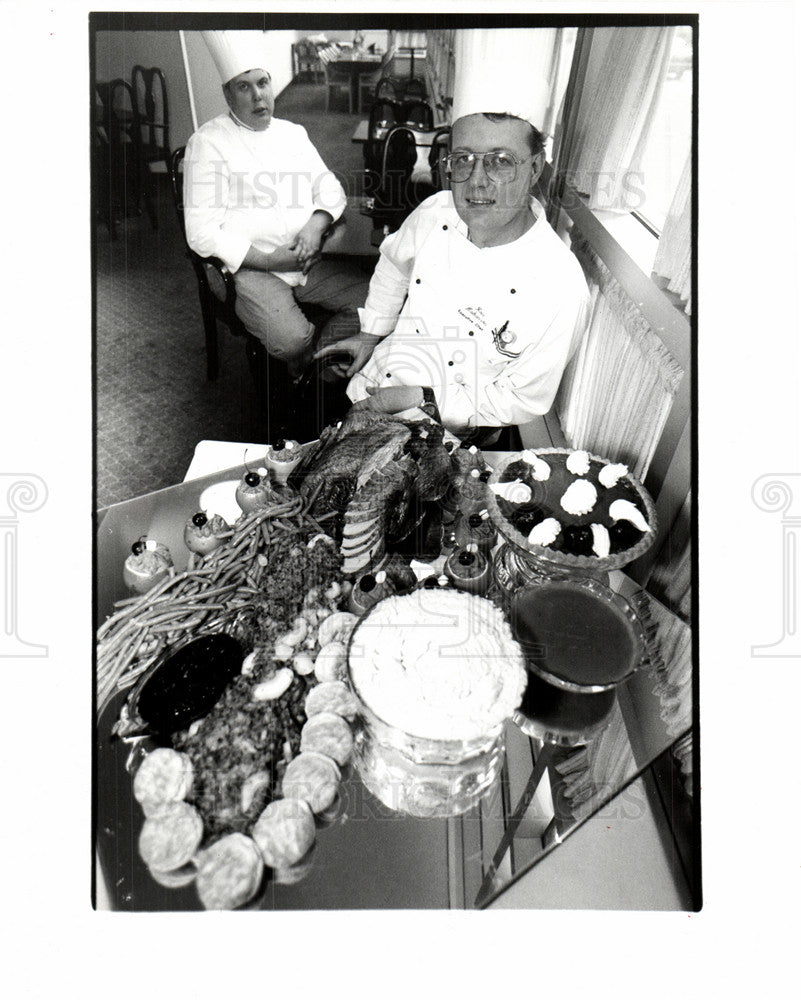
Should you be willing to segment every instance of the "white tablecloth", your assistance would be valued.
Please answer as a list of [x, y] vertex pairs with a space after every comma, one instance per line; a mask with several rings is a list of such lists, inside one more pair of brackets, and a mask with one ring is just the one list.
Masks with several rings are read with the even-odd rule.
[[211, 474], [238, 465], [244, 465], [245, 461], [251, 469], [257, 469], [263, 462], [268, 444], [262, 444], [207, 440], [197, 443], [192, 460], [184, 477], [184, 482]]

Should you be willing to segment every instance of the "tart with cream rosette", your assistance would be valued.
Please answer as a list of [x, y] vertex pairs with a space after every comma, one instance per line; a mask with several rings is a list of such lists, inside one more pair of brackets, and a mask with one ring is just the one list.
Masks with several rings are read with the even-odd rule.
[[497, 465], [488, 482], [487, 507], [500, 533], [517, 549], [555, 567], [587, 570], [592, 572], [622, 567], [642, 555], [655, 540], [656, 514], [652, 498], [625, 466], [579, 450], [551, 448], [525, 451], [507, 456]]

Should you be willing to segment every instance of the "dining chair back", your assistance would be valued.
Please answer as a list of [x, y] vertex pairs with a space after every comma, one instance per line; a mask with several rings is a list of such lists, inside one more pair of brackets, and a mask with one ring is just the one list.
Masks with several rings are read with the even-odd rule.
[[108, 82], [96, 82], [95, 89], [99, 100], [94, 109], [98, 134], [107, 145], [106, 156], [109, 212], [124, 217], [140, 214], [143, 202], [154, 229], [157, 225], [151, 180], [143, 157], [141, 135], [133, 88], [127, 81], [121, 78], [116, 78]]
[[383, 141], [381, 152], [381, 165], [373, 195], [374, 208], [373, 215], [378, 225], [387, 225], [391, 232], [395, 230], [418, 203], [412, 176], [417, 157], [416, 137], [413, 129], [403, 123], [391, 128]]
[[400, 102], [403, 98], [403, 90], [402, 83], [389, 76], [384, 75], [379, 80], [376, 86], [375, 100], [389, 100], [395, 102]]
[[445, 171], [445, 158], [448, 154], [450, 135], [450, 127], [445, 127], [438, 130], [432, 138], [430, 151], [428, 159], [432, 183], [436, 191], [444, 190], [450, 188], [450, 183]]
[[425, 100], [427, 95], [424, 81], [419, 78], [411, 78], [403, 81], [403, 100]]
[[434, 125], [433, 112], [431, 106], [423, 100], [412, 100], [410, 101], [404, 101], [400, 106], [400, 113], [397, 120], [401, 123], [407, 124], [415, 129], [423, 131], [433, 131]]
[[169, 129], [169, 108], [166, 81], [163, 71], [157, 67], [146, 68], [138, 64], [132, 68], [131, 87], [135, 110], [139, 121], [142, 155], [146, 163], [162, 161], [167, 169], [170, 152]]
[[363, 151], [365, 170], [369, 173], [377, 175], [381, 172], [384, 142], [389, 131], [399, 123], [400, 106], [391, 100], [377, 100], [371, 109], [368, 120], [367, 139], [364, 144]]
[[301, 39], [293, 46], [294, 66], [294, 76], [299, 79], [303, 78], [309, 82], [317, 82], [318, 76], [323, 76], [323, 69], [316, 45], [307, 39]]
[[353, 102], [350, 68], [337, 66], [335, 52], [330, 49], [321, 50], [319, 54], [323, 71], [326, 88], [326, 111], [330, 111], [332, 106], [332, 96], [338, 92], [343, 92], [347, 95], [348, 113], [353, 114]]

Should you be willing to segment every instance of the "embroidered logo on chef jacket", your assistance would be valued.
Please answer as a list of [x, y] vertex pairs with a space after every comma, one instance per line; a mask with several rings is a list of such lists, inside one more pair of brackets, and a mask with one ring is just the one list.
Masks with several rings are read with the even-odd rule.
[[521, 351], [514, 351], [510, 349], [510, 345], [514, 344], [517, 338], [515, 333], [509, 329], [509, 322], [507, 319], [501, 326], [492, 330], [492, 337], [494, 346], [499, 353], [510, 358], [516, 358], [520, 356]]

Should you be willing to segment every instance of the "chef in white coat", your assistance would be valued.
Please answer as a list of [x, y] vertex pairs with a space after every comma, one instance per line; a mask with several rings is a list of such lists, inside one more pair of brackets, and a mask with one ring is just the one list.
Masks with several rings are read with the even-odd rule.
[[478, 428], [522, 424], [550, 409], [563, 372], [585, 329], [589, 294], [579, 263], [547, 222], [543, 206], [532, 194], [545, 162], [542, 138], [525, 109], [509, 103], [509, 95], [490, 95], [485, 88], [471, 105], [469, 94], [456, 110], [446, 167], [451, 189], [431, 196], [409, 215], [398, 231], [385, 238], [365, 306], [359, 310], [361, 333], [317, 353], [318, 357], [345, 350], [352, 355], [347, 394], [357, 407], [396, 413], [435, 401], [444, 426], [460, 438]]
[[274, 117], [274, 98], [263, 31], [242, 31], [209, 31], [202, 33], [220, 76], [229, 111], [206, 122], [189, 138], [184, 164], [184, 216], [188, 243], [199, 256], [220, 258], [235, 278], [237, 314], [250, 332], [260, 340], [271, 355], [286, 362], [290, 375], [298, 376], [309, 361], [317, 333], [302, 306], [319, 305], [332, 314], [319, 336], [324, 344], [359, 329], [355, 310], [366, 302], [367, 280], [359, 267], [340, 260], [321, 259], [322, 244], [329, 227], [341, 216], [348, 201], [341, 183], [327, 167], [301, 125]]

